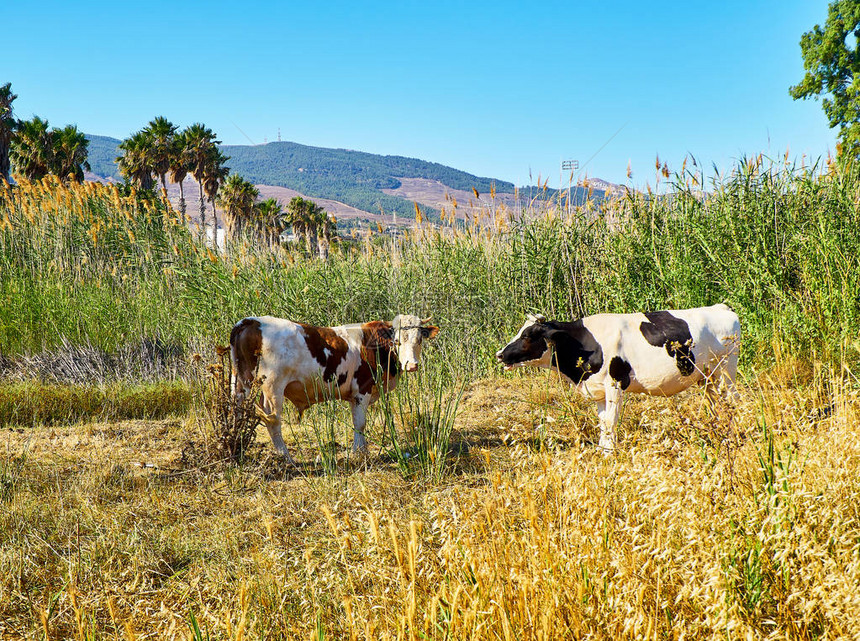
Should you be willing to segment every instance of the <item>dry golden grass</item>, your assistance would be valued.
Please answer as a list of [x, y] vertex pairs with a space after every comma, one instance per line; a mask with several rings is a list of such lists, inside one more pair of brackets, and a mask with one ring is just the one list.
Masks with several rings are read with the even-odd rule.
[[101, 424], [0, 431], [0, 633], [4, 638], [61, 639], [191, 638], [190, 615], [211, 638], [559, 639], [578, 638], [857, 638], [860, 613], [860, 391], [850, 377], [810, 372], [805, 381], [787, 387], [763, 377], [743, 383], [738, 408], [709, 407], [698, 390], [672, 399], [629, 398], [624, 406], [618, 454], [606, 459], [593, 449], [595, 410], [547, 375], [490, 379], [471, 385], [462, 402], [456, 429], [471, 445], [471, 458], [437, 484], [402, 479], [393, 464], [372, 457], [366, 466], [329, 477], [287, 472], [271, 458], [267, 436], [245, 467], [178, 468], [183, 445], [200, 430], [199, 420]]

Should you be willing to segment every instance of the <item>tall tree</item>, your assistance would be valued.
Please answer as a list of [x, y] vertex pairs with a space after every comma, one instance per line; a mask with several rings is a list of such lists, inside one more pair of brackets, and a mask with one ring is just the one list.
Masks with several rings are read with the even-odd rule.
[[255, 217], [257, 234], [262, 242], [272, 247], [278, 244], [278, 240], [284, 229], [285, 221], [283, 209], [278, 201], [274, 198], [269, 198], [257, 204]]
[[336, 219], [326, 211], [322, 209], [318, 225], [318, 245], [319, 255], [321, 259], [326, 260], [328, 256], [329, 249], [331, 244], [331, 240], [336, 230]]
[[310, 200], [306, 200], [306, 216], [308, 223], [308, 228], [306, 244], [309, 255], [313, 255], [313, 246], [316, 246], [317, 252], [323, 258], [323, 249], [320, 246], [320, 233], [327, 219], [327, 214], [323, 208], [315, 202]]
[[61, 129], [53, 129], [51, 133], [53, 150], [50, 170], [64, 181], [71, 179], [81, 183], [84, 178], [84, 169], [91, 170], [87, 158], [89, 141], [84, 134], [74, 125], [68, 125]]
[[802, 35], [800, 43], [806, 73], [800, 83], [790, 88], [789, 93], [795, 99], [822, 98], [822, 106], [831, 128], [838, 127], [841, 152], [856, 156], [860, 150], [860, 72], [860, 51], [857, 46], [860, 35], [860, 0], [835, 0], [830, 3], [824, 28], [818, 25]]
[[230, 174], [225, 181], [218, 197], [218, 201], [224, 213], [227, 235], [231, 242], [237, 241], [248, 226], [252, 228], [256, 200], [259, 195], [258, 189], [250, 182], [236, 174]]
[[137, 132], [119, 144], [119, 149], [123, 152], [116, 160], [120, 174], [127, 180], [141, 189], [150, 190], [154, 187], [154, 170], [151, 157], [151, 138], [146, 131], [142, 130]]
[[215, 202], [220, 188], [223, 184], [229, 174], [229, 170], [225, 163], [230, 158], [226, 156], [216, 147], [213, 149], [204, 174], [204, 190], [212, 207], [213, 229], [213, 243], [217, 244], [217, 235], [218, 223]]
[[309, 256], [313, 256], [313, 246], [316, 245], [318, 255], [322, 258], [326, 258], [328, 246], [335, 226], [335, 222], [324, 209], [314, 201], [296, 196], [288, 204], [286, 219], [293, 229], [297, 236], [304, 236], [306, 250]]
[[295, 196], [290, 200], [287, 211], [289, 223], [297, 237], [303, 237], [308, 254], [311, 254], [310, 234], [311, 228], [311, 222], [309, 214], [309, 205], [312, 201], [306, 200], [299, 196]]
[[162, 189], [166, 191], [166, 174], [170, 171], [175, 139], [177, 131], [177, 127], [163, 116], [157, 116], [144, 129], [150, 140], [150, 147], [149, 152], [151, 165], [155, 174], [159, 177]]
[[189, 153], [187, 147], [187, 138], [185, 129], [174, 136], [170, 156], [169, 169], [171, 182], [178, 184], [180, 193], [179, 204], [180, 212], [183, 222], [187, 223], [186, 212], [186, 203], [184, 195], [184, 181], [188, 174], [190, 169]]
[[50, 172], [53, 164], [53, 141], [48, 121], [35, 116], [32, 120], [17, 122], [16, 133], [11, 142], [10, 149], [10, 157], [12, 165], [17, 173], [21, 174], [25, 179], [31, 181], [40, 180]]
[[213, 131], [200, 123], [191, 124], [185, 131], [186, 142], [190, 171], [198, 183], [200, 202], [200, 222], [205, 237], [205, 211], [204, 182], [211, 162], [214, 156], [213, 151], [220, 142], [216, 137]]
[[9, 181], [10, 173], [10, 147], [16, 126], [16, 122], [14, 117], [12, 104], [17, 97], [11, 90], [11, 82], [4, 85], [0, 86], [0, 180]]

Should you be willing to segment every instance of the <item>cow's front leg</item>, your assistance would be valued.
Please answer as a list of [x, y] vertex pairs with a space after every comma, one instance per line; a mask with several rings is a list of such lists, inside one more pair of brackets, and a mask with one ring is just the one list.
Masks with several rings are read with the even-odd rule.
[[364, 432], [366, 424], [367, 412], [371, 398], [370, 394], [358, 396], [350, 402], [352, 413], [354, 428], [354, 439], [352, 452], [367, 453], [367, 443]]
[[619, 418], [622, 393], [620, 387], [616, 384], [607, 384], [605, 388], [605, 398], [598, 402], [598, 412], [600, 427], [600, 438], [598, 447], [606, 455], [610, 454], [615, 450], [616, 437], [615, 430]]

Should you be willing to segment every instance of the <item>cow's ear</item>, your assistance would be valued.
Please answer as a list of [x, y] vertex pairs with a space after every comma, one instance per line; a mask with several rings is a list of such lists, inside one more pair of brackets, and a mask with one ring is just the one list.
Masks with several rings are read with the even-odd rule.
[[427, 326], [425, 327], [421, 327], [421, 333], [424, 339], [432, 339], [436, 337], [439, 331], [439, 326]]
[[548, 344], [554, 347], [558, 351], [569, 347], [573, 341], [572, 337], [566, 332], [562, 330], [543, 331], [541, 334]]
[[395, 330], [393, 326], [386, 327], [381, 327], [378, 334], [381, 340], [390, 341], [394, 340]]

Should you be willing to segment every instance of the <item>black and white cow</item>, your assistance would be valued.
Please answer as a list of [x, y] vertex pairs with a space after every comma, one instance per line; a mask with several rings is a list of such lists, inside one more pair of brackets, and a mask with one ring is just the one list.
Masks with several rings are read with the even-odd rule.
[[246, 394], [256, 375], [264, 378], [262, 386], [263, 406], [256, 411], [266, 425], [275, 449], [292, 463], [292, 458], [282, 438], [281, 417], [285, 397], [297, 408], [300, 421], [303, 412], [312, 405], [329, 399], [340, 399], [350, 403], [354, 427], [353, 451], [366, 450], [365, 428], [367, 408], [379, 398], [380, 388], [388, 392], [395, 387], [401, 371], [411, 372], [417, 370], [423, 339], [432, 339], [438, 334], [438, 327], [425, 325], [430, 320], [408, 315], [397, 315], [392, 322], [380, 321], [331, 327], [312, 326], [269, 316], [244, 318], [233, 327], [230, 337], [232, 365], [236, 395]]
[[738, 316], [725, 304], [701, 308], [625, 314], [598, 314], [570, 322], [548, 321], [542, 316], [531, 315], [518, 333], [496, 356], [508, 369], [527, 365], [556, 370], [576, 385], [583, 394], [597, 402], [601, 429], [599, 446], [606, 454], [615, 448], [615, 433], [623, 391], [670, 397], [699, 382], [704, 383], [710, 395], [717, 386], [733, 398], [741, 330]]

